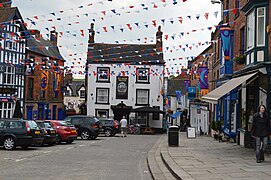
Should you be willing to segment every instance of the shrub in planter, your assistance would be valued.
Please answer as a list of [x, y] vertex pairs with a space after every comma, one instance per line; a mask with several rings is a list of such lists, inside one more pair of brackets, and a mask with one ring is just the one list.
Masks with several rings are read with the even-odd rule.
[[244, 64], [246, 61], [246, 55], [242, 54], [240, 55], [239, 55], [235, 57], [234, 57], [233, 61], [237, 64]]
[[214, 129], [212, 130], [217, 131], [217, 127], [216, 122], [214, 119], [211, 124], [211, 129]]
[[222, 124], [220, 120], [219, 120], [216, 122], [218, 134], [218, 138], [219, 142], [222, 142], [222, 133], [221, 135], [222, 128]]

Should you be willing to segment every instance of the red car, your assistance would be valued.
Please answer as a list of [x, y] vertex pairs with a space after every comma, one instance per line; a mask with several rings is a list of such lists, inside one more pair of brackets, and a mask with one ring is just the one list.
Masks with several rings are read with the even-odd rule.
[[71, 124], [65, 121], [57, 120], [46, 120], [46, 122], [50, 122], [55, 130], [56, 130], [57, 134], [57, 143], [61, 143], [63, 141], [69, 144], [73, 142], [73, 141], [77, 139], [77, 135], [78, 135], [75, 127]]

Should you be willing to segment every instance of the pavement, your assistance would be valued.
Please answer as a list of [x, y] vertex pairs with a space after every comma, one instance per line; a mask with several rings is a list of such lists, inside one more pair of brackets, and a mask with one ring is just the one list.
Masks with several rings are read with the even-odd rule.
[[208, 136], [198, 136], [194, 139], [188, 139], [185, 132], [179, 132], [179, 146], [177, 147], [168, 146], [168, 136], [164, 133], [149, 151], [147, 155], [147, 159], [148, 165], [152, 178], [156, 180], [167, 180], [180, 179], [187, 180], [198, 179], [202, 180], [206, 179], [237, 180], [245, 179], [246, 180], [261, 180], [259, 179], [267, 180], [271, 180], [271, 156], [269, 148], [265, 156], [265, 161], [261, 163], [256, 163], [256, 161], [254, 149], [249, 149], [231, 142], [219, 142]]

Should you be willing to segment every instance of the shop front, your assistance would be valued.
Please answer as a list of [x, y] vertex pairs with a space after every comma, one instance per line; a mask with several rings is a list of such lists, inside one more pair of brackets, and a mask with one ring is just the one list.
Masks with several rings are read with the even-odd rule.
[[[255, 92], [259, 89], [255, 84], [258, 78], [264, 76], [260, 71], [256, 70], [256, 71], [247, 72], [241, 75], [236, 76], [220, 86], [206, 95], [202, 97], [202, 101], [205, 101], [210, 103], [215, 104], [215, 114], [214, 121], [221, 121], [222, 127], [222, 132], [227, 136], [235, 140], [237, 135], [238, 134], [250, 131], [249, 126], [250, 120], [249, 122], [249, 117], [252, 117], [256, 109], [253, 108], [258, 107], [259, 103], [255, 101], [255, 97], [258, 93]], [[238, 139], [241, 141], [241, 134]], [[251, 96], [253, 91], [255, 96]], [[246, 139], [244, 134], [243, 138], [243, 142], [245, 138]], [[240, 128], [243, 128], [242, 132]], [[251, 86], [254, 90], [252, 91]], [[264, 97], [260, 98], [263, 100]]]

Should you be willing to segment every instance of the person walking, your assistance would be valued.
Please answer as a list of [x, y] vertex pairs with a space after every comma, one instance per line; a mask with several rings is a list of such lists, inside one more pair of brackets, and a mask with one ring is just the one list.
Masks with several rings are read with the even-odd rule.
[[124, 115], [120, 122], [121, 126], [121, 131], [122, 137], [127, 137], [127, 120], [125, 116]]
[[255, 138], [256, 144], [256, 157], [257, 163], [260, 163], [266, 159], [264, 159], [264, 155], [267, 145], [268, 137], [270, 133], [270, 120], [268, 115], [266, 111], [266, 107], [264, 105], [260, 105], [258, 108], [257, 113], [254, 114], [253, 119], [251, 133], [254, 138]]

